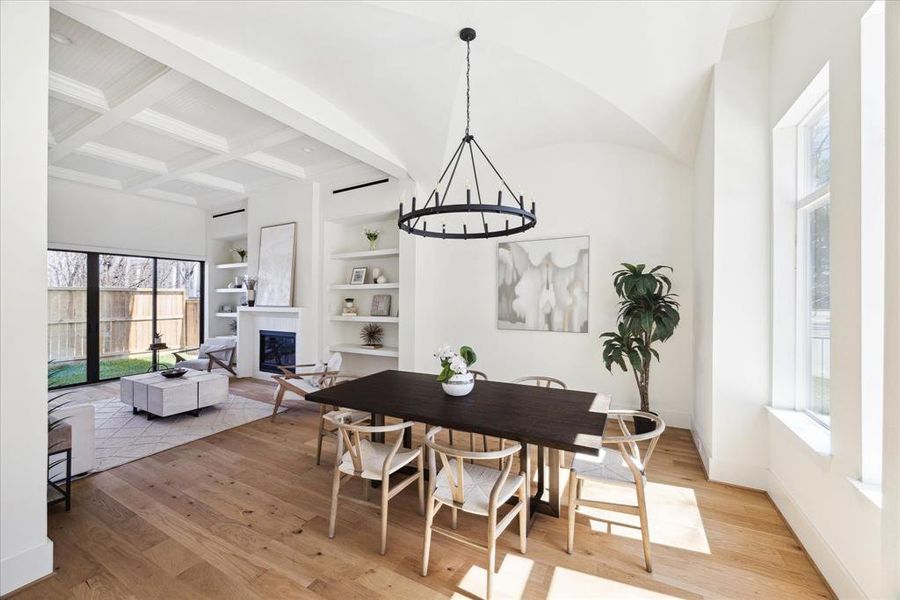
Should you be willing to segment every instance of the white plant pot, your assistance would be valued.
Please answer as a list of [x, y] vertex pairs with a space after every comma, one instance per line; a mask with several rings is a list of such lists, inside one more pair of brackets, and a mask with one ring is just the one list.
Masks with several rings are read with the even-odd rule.
[[463, 375], [455, 374], [447, 381], [442, 383], [443, 390], [448, 395], [457, 397], [464, 396], [470, 393], [474, 387], [475, 382], [474, 375], [470, 372]]

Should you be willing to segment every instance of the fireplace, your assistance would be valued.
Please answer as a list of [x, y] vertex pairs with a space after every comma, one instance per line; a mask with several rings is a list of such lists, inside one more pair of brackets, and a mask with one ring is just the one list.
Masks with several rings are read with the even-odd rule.
[[296, 334], [292, 332], [265, 330], [259, 330], [259, 371], [275, 373], [280, 373], [278, 366], [290, 366], [296, 364]]

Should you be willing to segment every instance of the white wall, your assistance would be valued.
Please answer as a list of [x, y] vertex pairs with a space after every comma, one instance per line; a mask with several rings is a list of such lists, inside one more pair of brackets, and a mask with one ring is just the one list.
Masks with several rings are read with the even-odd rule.
[[[710, 445], [703, 448], [708, 454], [708, 472], [711, 479], [762, 489], [766, 483], [766, 407], [769, 402], [769, 318], [770, 290], [769, 179], [770, 143], [768, 122], [769, 22], [762, 22], [729, 32], [720, 62], [715, 66], [712, 92], [713, 102], [713, 202], [711, 219], [713, 226], [712, 272], [697, 272], [695, 278], [711, 278], [711, 310], [701, 317], [711, 329], [712, 343], [702, 360], [711, 374], [711, 406], [703, 409], [703, 416], [711, 409]], [[695, 236], [701, 238], [709, 232], [695, 231]]]
[[694, 377], [695, 391], [692, 409], [692, 431], [696, 447], [708, 473], [712, 440], [714, 355], [713, 350], [713, 321], [714, 245], [713, 231], [715, 208], [714, 169], [715, 163], [715, 96], [713, 92], [715, 84], [715, 73], [711, 80], [694, 163], [693, 182], [693, 243], [694, 319]]
[[[860, 20], [871, 2], [781, 2], [772, 23], [770, 126], [774, 126], [824, 65], [830, 63], [831, 161], [831, 264], [832, 316], [831, 403], [832, 410], [831, 455], [821, 456], [779, 420], [772, 417], [769, 436], [769, 493], [839, 597], [886, 597], [882, 584], [881, 543], [882, 512], [853, 486], [850, 480], [860, 477], [860, 301], [860, 122]], [[773, 389], [778, 396], [790, 396], [790, 390]]]
[[48, 235], [50, 246], [57, 248], [106, 251], [175, 258], [206, 259], [206, 212], [197, 208], [78, 183], [50, 178], [48, 189], [49, 210]]
[[424, 271], [417, 273], [417, 293], [431, 294], [424, 318], [431, 326], [416, 332], [415, 369], [436, 372], [432, 351], [441, 344], [472, 345], [478, 355], [477, 369], [485, 371], [491, 379], [508, 380], [525, 375], [544, 374], [560, 378], [572, 388], [610, 393], [616, 407], [639, 407], [639, 399], [632, 373], [607, 372], [602, 363], [600, 333], [614, 328], [618, 302], [611, 281], [611, 274], [623, 262], [673, 265], [673, 283], [681, 304], [682, 323], [671, 340], [660, 346], [661, 362], [653, 364], [651, 376], [651, 408], [658, 411], [672, 426], [689, 427], [693, 393], [692, 339], [693, 335], [693, 295], [691, 247], [691, 169], [662, 156], [627, 147], [599, 144], [562, 144], [535, 149], [494, 160], [508, 180], [537, 197], [538, 227], [515, 240], [590, 235], [590, 281], [589, 334], [498, 330], [497, 325], [497, 240], [460, 241], [417, 240]]
[[[884, 560], [884, 591], [887, 596], [900, 597], [900, 367], [900, 300], [900, 169], [890, 168], [886, 170], [885, 194], [886, 204], [885, 305], [894, 308], [885, 314], [885, 382], [884, 431], [882, 484], [883, 488], [882, 553]], [[900, 1], [886, 2], [886, 165], [900, 165]]]
[[262, 190], [250, 195], [247, 201], [247, 229], [248, 273], [252, 276], [257, 275], [259, 262], [259, 236], [261, 227], [292, 222], [297, 224], [296, 234], [297, 240], [294, 283], [293, 306], [303, 307], [301, 328], [305, 333], [301, 342], [301, 356], [297, 357], [299, 362], [316, 361], [318, 352], [319, 324], [318, 314], [320, 297], [319, 290], [321, 278], [320, 210], [319, 185], [311, 182], [289, 182]]
[[53, 544], [47, 537], [46, 479], [47, 465], [46, 367], [40, 357], [45, 356], [47, 329], [46, 277], [47, 211], [47, 116], [49, 7], [47, 1], [0, 2], [0, 203], [0, 302], [0, 493], [0, 594], [5, 594], [53, 571]]

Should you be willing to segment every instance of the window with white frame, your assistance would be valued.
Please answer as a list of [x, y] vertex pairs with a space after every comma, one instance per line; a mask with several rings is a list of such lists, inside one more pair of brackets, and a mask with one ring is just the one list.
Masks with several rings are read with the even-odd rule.
[[796, 128], [797, 165], [796, 248], [797, 355], [796, 359], [797, 409], [804, 412], [826, 427], [830, 427], [830, 365], [831, 317], [830, 248], [830, 130], [828, 97], [825, 93]]

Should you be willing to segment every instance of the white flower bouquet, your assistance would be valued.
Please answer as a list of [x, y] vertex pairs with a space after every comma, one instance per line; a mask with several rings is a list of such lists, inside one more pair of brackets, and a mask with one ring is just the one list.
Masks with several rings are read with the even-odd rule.
[[475, 363], [477, 357], [473, 349], [468, 346], [461, 346], [458, 352], [454, 351], [448, 346], [443, 346], [436, 351], [433, 356], [440, 361], [442, 369], [436, 380], [443, 383], [448, 381], [455, 375], [464, 375], [468, 373], [468, 367]]

